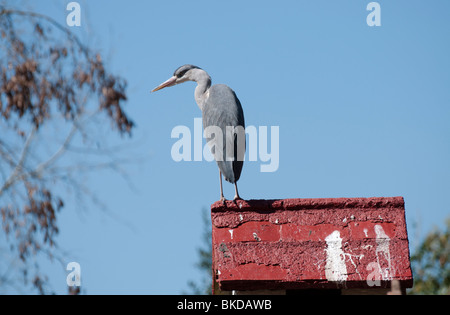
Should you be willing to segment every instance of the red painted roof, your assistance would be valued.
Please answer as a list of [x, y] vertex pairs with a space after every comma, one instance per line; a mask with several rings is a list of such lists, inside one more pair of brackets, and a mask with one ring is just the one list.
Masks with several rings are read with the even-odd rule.
[[335, 198], [270, 200], [228, 201], [225, 206], [219, 201], [211, 206], [213, 250], [213, 271], [221, 290], [245, 290], [319, 288], [353, 288], [388, 287], [391, 280], [400, 280], [402, 287], [412, 287], [412, 281], [405, 216], [404, 201], [402, 197], [391, 197], [387, 198]]

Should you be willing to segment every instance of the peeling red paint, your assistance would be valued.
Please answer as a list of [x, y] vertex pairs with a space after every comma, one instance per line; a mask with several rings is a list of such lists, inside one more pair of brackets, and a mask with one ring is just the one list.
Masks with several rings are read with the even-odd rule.
[[[211, 214], [213, 226], [213, 267], [217, 282], [222, 290], [245, 290], [344, 287], [369, 287], [367, 280], [374, 277], [380, 280], [380, 286], [387, 287], [393, 279], [401, 280], [403, 287], [410, 287], [412, 282], [405, 217], [404, 202], [402, 196], [389, 198], [343, 198], [259, 200], [228, 202], [224, 205], [220, 202], [213, 204], [211, 208]], [[346, 281], [330, 281], [326, 276], [338, 275]], [[328, 268], [343, 269], [335, 272]], [[333, 234], [336, 239], [326, 238]]]

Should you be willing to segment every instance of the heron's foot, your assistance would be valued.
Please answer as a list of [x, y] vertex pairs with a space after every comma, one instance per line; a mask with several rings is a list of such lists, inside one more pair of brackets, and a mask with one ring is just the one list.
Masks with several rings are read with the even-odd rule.
[[237, 200], [243, 200], [239, 195], [235, 195], [234, 199], [232, 200], [236, 203]]
[[220, 198], [220, 202], [221, 201], [223, 205], [227, 205], [226, 204], [227, 199], [222, 195]]

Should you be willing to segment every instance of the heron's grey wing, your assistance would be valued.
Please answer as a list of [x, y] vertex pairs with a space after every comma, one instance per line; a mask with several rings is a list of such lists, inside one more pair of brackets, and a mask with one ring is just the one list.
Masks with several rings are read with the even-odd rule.
[[207, 140], [211, 147], [219, 168], [227, 181], [234, 183], [239, 180], [242, 170], [245, 152], [245, 124], [243, 111], [239, 100], [233, 90], [225, 85], [219, 84], [211, 87], [209, 91], [209, 96], [203, 106], [202, 114], [203, 118], [203, 126], [205, 130], [210, 126], [210, 130], [214, 130], [214, 126], [220, 128], [223, 137], [221, 142], [214, 137], [207, 137]]

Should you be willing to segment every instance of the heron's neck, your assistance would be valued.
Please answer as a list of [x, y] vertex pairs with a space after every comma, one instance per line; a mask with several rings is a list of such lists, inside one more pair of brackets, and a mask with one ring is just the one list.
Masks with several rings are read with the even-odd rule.
[[193, 76], [193, 81], [197, 82], [197, 86], [195, 90], [195, 99], [198, 105], [201, 110], [203, 109], [203, 105], [208, 96], [209, 92], [208, 92], [211, 85], [211, 79], [209, 75], [204, 70], [200, 69], [194, 69], [196, 70]]

